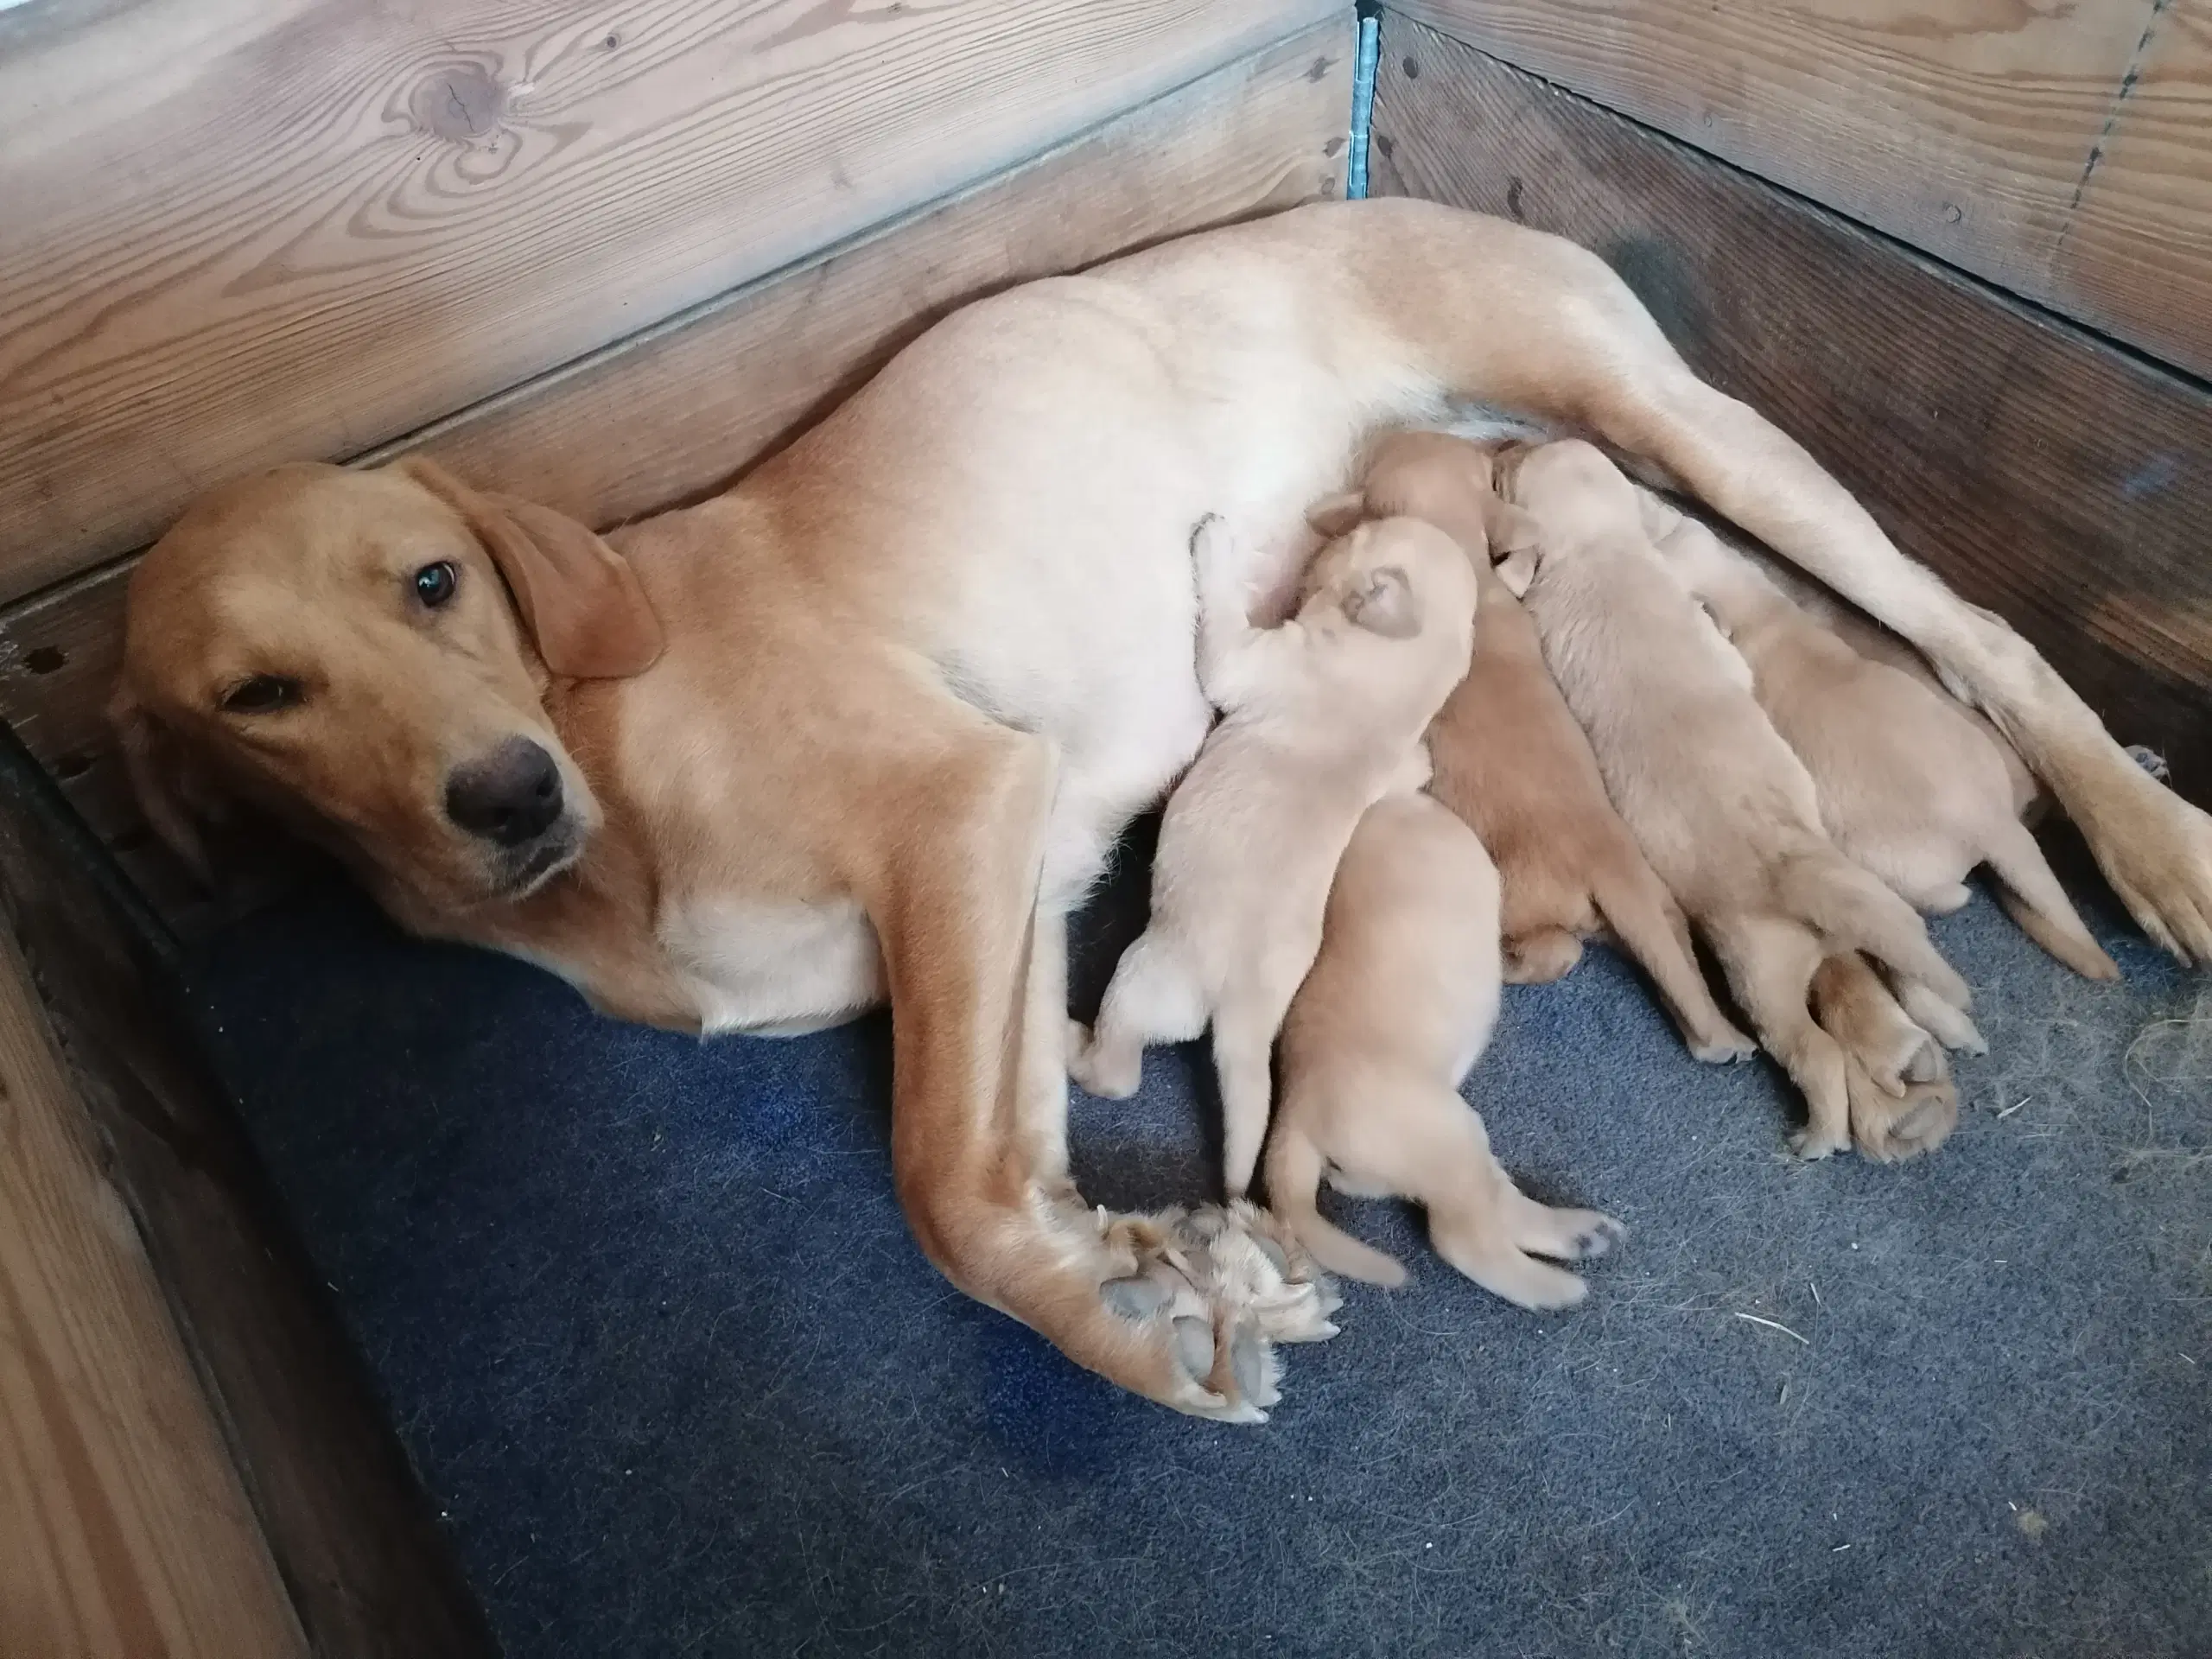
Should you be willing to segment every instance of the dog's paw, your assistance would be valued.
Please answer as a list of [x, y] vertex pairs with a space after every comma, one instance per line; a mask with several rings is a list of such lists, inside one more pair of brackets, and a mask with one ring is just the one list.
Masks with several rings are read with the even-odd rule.
[[1909, 1078], [1902, 1094], [1893, 1094], [1880, 1086], [1856, 1063], [1852, 1064], [1848, 1082], [1851, 1140], [1863, 1155], [1882, 1163], [1904, 1161], [1937, 1149], [1955, 1128], [1958, 1116], [1958, 1094], [1937, 1050], [1934, 1077]]
[[1733, 1065], [1750, 1059], [1759, 1052], [1758, 1042], [1724, 1021], [1719, 1027], [1702, 1039], [1692, 1038], [1688, 1039], [1690, 1052], [1694, 1059], [1705, 1065]]
[[1849, 1131], [1828, 1128], [1809, 1122], [1789, 1136], [1789, 1148], [1795, 1156], [1808, 1162], [1815, 1161], [1849, 1149], [1853, 1143]]
[[1169, 1348], [1189, 1387], [1167, 1402], [1192, 1414], [1231, 1423], [1262, 1424], [1281, 1397], [1280, 1344], [1324, 1340], [1338, 1333], [1331, 1316], [1342, 1299], [1287, 1230], [1254, 1205], [1241, 1204], [1101, 1220], [1109, 1243], [1134, 1262], [1134, 1270], [1102, 1283], [1098, 1293], [1107, 1309]]
[[2212, 967], [2212, 817], [2178, 797], [2133, 761], [2115, 753], [2094, 785], [2073, 791], [2064, 804], [2081, 828], [2114, 893], [2152, 941], [2185, 963]]
[[1090, 1096], [1101, 1099], [1121, 1100], [1135, 1094], [1141, 1079], [1141, 1052], [1122, 1055], [1111, 1053], [1096, 1041], [1092, 1030], [1071, 1018], [1067, 1021], [1066, 1066], [1070, 1077]]

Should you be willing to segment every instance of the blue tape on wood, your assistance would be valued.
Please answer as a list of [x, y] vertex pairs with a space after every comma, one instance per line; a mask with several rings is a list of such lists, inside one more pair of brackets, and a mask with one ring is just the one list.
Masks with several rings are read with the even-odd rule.
[[1369, 132], [1378, 55], [1379, 19], [1372, 15], [1360, 18], [1355, 70], [1347, 175], [1346, 194], [1348, 199], [1363, 199], [1368, 194]]

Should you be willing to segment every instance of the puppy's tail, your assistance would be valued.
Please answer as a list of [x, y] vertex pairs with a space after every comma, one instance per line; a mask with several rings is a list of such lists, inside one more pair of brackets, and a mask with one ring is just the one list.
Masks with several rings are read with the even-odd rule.
[[1827, 846], [1792, 856], [1783, 863], [1777, 879], [1777, 896], [1783, 908], [1816, 929], [1834, 948], [1862, 950], [1929, 988], [1955, 1007], [1964, 1011], [1971, 1003], [1971, 988], [1934, 948], [1919, 913], [1872, 874]]
[[2090, 935], [2027, 826], [2008, 817], [1986, 849], [1988, 863], [1999, 881], [1999, 901], [2016, 924], [2047, 952], [2084, 978], [2113, 981], [2120, 976], [2116, 964]]
[[1294, 1126], [1282, 1122], [1269, 1149], [1267, 1167], [1269, 1205], [1308, 1252], [1325, 1268], [1338, 1274], [1386, 1287], [1402, 1286], [1408, 1274], [1400, 1262], [1342, 1231], [1320, 1216], [1316, 1204], [1322, 1172], [1322, 1156], [1314, 1143]]

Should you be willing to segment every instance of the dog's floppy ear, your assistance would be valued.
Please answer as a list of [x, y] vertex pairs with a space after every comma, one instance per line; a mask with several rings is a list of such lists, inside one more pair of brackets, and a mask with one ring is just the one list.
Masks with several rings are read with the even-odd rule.
[[511, 592], [542, 660], [554, 675], [577, 678], [623, 678], [642, 673], [658, 660], [664, 645], [662, 626], [630, 564], [600, 537], [565, 515], [519, 499], [473, 490], [424, 457], [409, 457], [395, 463], [395, 469], [456, 509], [490, 554]]
[[1364, 492], [1351, 491], [1330, 496], [1307, 508], [1306, 518], [1309, 527], [1325, 538], [1334, 539], [1349, 533], [1361, 523], [1365, 514]]
[[127, 687], [118, 687], [107, 710], [133, 794], [149, 827], [204, 889], [214, 887], [213, 868], [200, 828], [201, 822], [223, 815], [222, 797], [211, 787], [202, 768], [195, 767], [172, 732], [145, 710]]
[[1357, 626], [1390, 639], [1406, 639], [1419, 634], [1422, 622], [1421, 607], [1403, 567], [1382, 566], [1369, 573], [1363, 585], [1347, 593], [1341, 606], [1347, 620]]

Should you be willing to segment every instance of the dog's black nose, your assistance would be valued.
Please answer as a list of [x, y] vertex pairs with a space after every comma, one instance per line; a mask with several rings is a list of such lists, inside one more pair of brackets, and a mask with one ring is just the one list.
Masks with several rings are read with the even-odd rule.
[[542, 834], [561, 816], [563, 803], [560, 772], [552, 756], [539, 744], [518, 735], [505, 741], [487, 756], [459, 767], [449, 775], [445, 794], [446, 814], [461, 829], [507, 849], [520, 846]]

